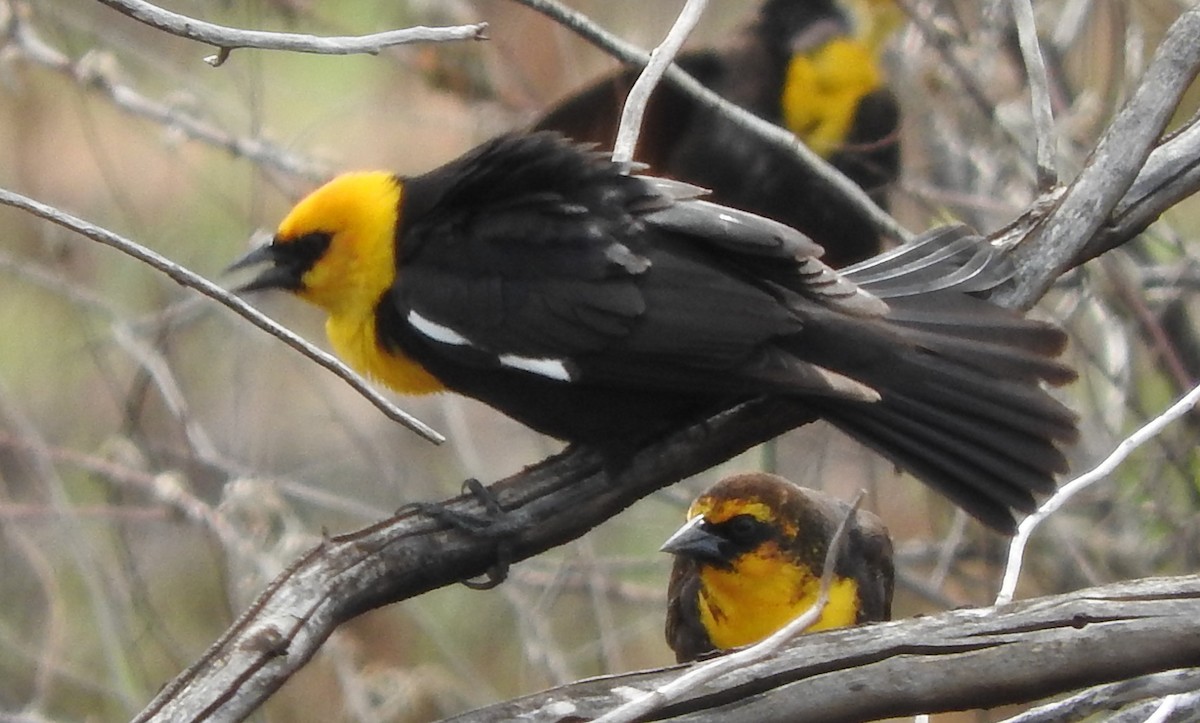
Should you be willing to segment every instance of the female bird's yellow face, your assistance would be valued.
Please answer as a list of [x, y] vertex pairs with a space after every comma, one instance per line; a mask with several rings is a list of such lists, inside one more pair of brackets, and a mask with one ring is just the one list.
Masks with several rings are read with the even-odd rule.
[[297, 277], [293, 293], [335, 315], [351, 309], [372, 308], [395, 280], [395, 236], [401, 193], [400, 181], [392, 173], [378, 171], [343, 174], [316, 190], [297, 204], [281, 223], [271, 244], [276, 265], [283, 261], [292, 267]]
[[[694, 612], [710, 641], [717, 649], [728, 649], [762, 640], [811, 607], [819, 595], [825, 543], [816, 526], [803, 530], [795, 503], [797, 492], [783, 479], [762, 473], [727, 478], [699, 498], [688, 508], [688, 522], [665, 543], [663, 550], [694, 559], [694, 574], [698, 576]], [[830, 591], [830, 598], [819, 619], [808, 630], [815, 631], [850, 625], [857, 621], [861, 604], [856, 579], [835, 575]]]

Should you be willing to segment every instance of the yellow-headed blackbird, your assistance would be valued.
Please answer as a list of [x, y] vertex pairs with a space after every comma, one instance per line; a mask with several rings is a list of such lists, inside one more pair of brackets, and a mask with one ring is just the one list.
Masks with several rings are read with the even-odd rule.
[[1053, 325], [1031, 321], [966, 294], [1002, 282], [1010, 271], [989, 246], [959, 227], [940, 230], [839, 275], [819, 261], [820, 248], [800, 233], [773, 221], [698, 199], [699, 189], [684, 183], [626, 173], [628, 169], [549, 132], [499, 136], [436, 170], [405, 179], [384, 171], [342, 174], [301, 201], [283, 220], [272, 241], [233, 265], [271, 264], [242, 289], [282, 288], [328, 311], [327, 336], [337, 354], [362, 373], [404, 393], [428, 393], [446, 388], [474, 397], [545, 434], [603, 449], [615, 461], [652, 436], [761, 394], [790, 397], [911, 470], [991, 526], [1012, 530], [1011, 508], [1028, 510], [1066, 464], [1057, 444], [1076, 435], [1074, 415], [1043, 391], [1038, 382], [1065, 383], [1074, 374], [1055, 360], [1066, 341]]
[[[872, 195], [876, 203], [885, 204], [887, 187], [897, 178], [899, 161], [899, 104], [886, 87], [871, 42], [881, 39], [881, 32], [860, 40], [847, 13], [833, 0], [769, 0], [729, 47], [682, 53], [675, 62], [710, 89], [761, 117], [787, 129]], [[880, 251], [880, 236], [860, 214], [799, 161], [686, 95], [668, 81], [656, 88], [644, 116], [636, 158], [660, 174], [711, 189], [713, 201], [772, 218], [804, 232], [826, 249], [825, 263], [836, 268], [868, 257]], [[631, 69], [606, 77], [558, 104], [534, 124], [536, 129], [555, 130], [577, 140], [597, 143], [602, 150], [612, 148], [624, 99], [641, 70]], [[873, 16], [897, 13], [893, 3], [873, 0]]]
[[[836, 529], [850, 511], [850, 506], [824, 493], [802, 488], [775, 474], [753, 473], [726, 477], [695, 500], [687, 512], [688, 522], [666, 541], [661, 550], [676, 555], [668, 590], [666, 637], [679, 662], [687, 662], [715, 650], [724, 650], [761, 641], [809, 608], [818, 597], [826, 555]], [[814, 631], [890, 619], [894, 576], [891, 541], [883, 523], [873, 513], [857, 510], [851, 517], [835, 565], [829, 601], [818, 621], [807, 630]]]

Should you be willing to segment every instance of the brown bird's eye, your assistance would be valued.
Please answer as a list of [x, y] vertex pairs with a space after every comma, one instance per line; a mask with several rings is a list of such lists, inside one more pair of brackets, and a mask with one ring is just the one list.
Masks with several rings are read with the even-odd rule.
[[751, 547], [764, 539], [769, 534], [765, 524], [749, 514], [744, 514], [733, 517], [721, 525], [723, 535], [737, 546]]

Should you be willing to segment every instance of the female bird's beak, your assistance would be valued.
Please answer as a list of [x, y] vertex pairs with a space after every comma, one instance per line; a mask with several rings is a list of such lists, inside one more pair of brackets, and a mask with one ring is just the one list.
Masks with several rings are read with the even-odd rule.
[[660, 550], [667, 553], [695, 558], [702, 561], [727, 564], [729, 556], [728, 551], [724, 549], [727, 543], [723, 538], [705, 529], [706, 520], [702, 515], [698, 515], [687, 522], [664, 542]]
[[292, 289], [296, 288], [298, 280], [292, 269], [285, 265], [278, 265], [277, 250], [270, 242], [252, 249], [236, 260], [225, 269], [225, 274], [265, 263], [273, 264], [248, 282], [233, 289], [237, 293], [268, 289]]

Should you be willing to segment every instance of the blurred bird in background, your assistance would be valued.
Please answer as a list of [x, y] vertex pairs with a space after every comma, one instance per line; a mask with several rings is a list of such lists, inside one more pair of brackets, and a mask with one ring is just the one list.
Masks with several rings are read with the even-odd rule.
[[[880, 48], [902, 17], [892, 0], [863, 0], [856, 15], [832, 0], [767, 0], [753, 21], [725, 47], [684, 52], [675, 63], [715, 93], [788, 130], [886, 207], [888, 187], [898, 178], [900, 108], [885, 82], [878, 56]], [[654, 173], [711, 189], [713, 201], [772, 218], [804, 232], [825, 249], [824, 262], [836, 268], [870, 257], [882, 248], [879, 233], [860, 213], [795, 158], [696, 101], [665, 80], [655, 89], [644, 115], [635, 160], [649, 164]], [[559, 103], [533, 124], [536, 129], [556, 130], [576, 140], [596, 143], [601, 150], [612, 150], [625, 98], [641, 69], [627, 69], [604, 78]]]

